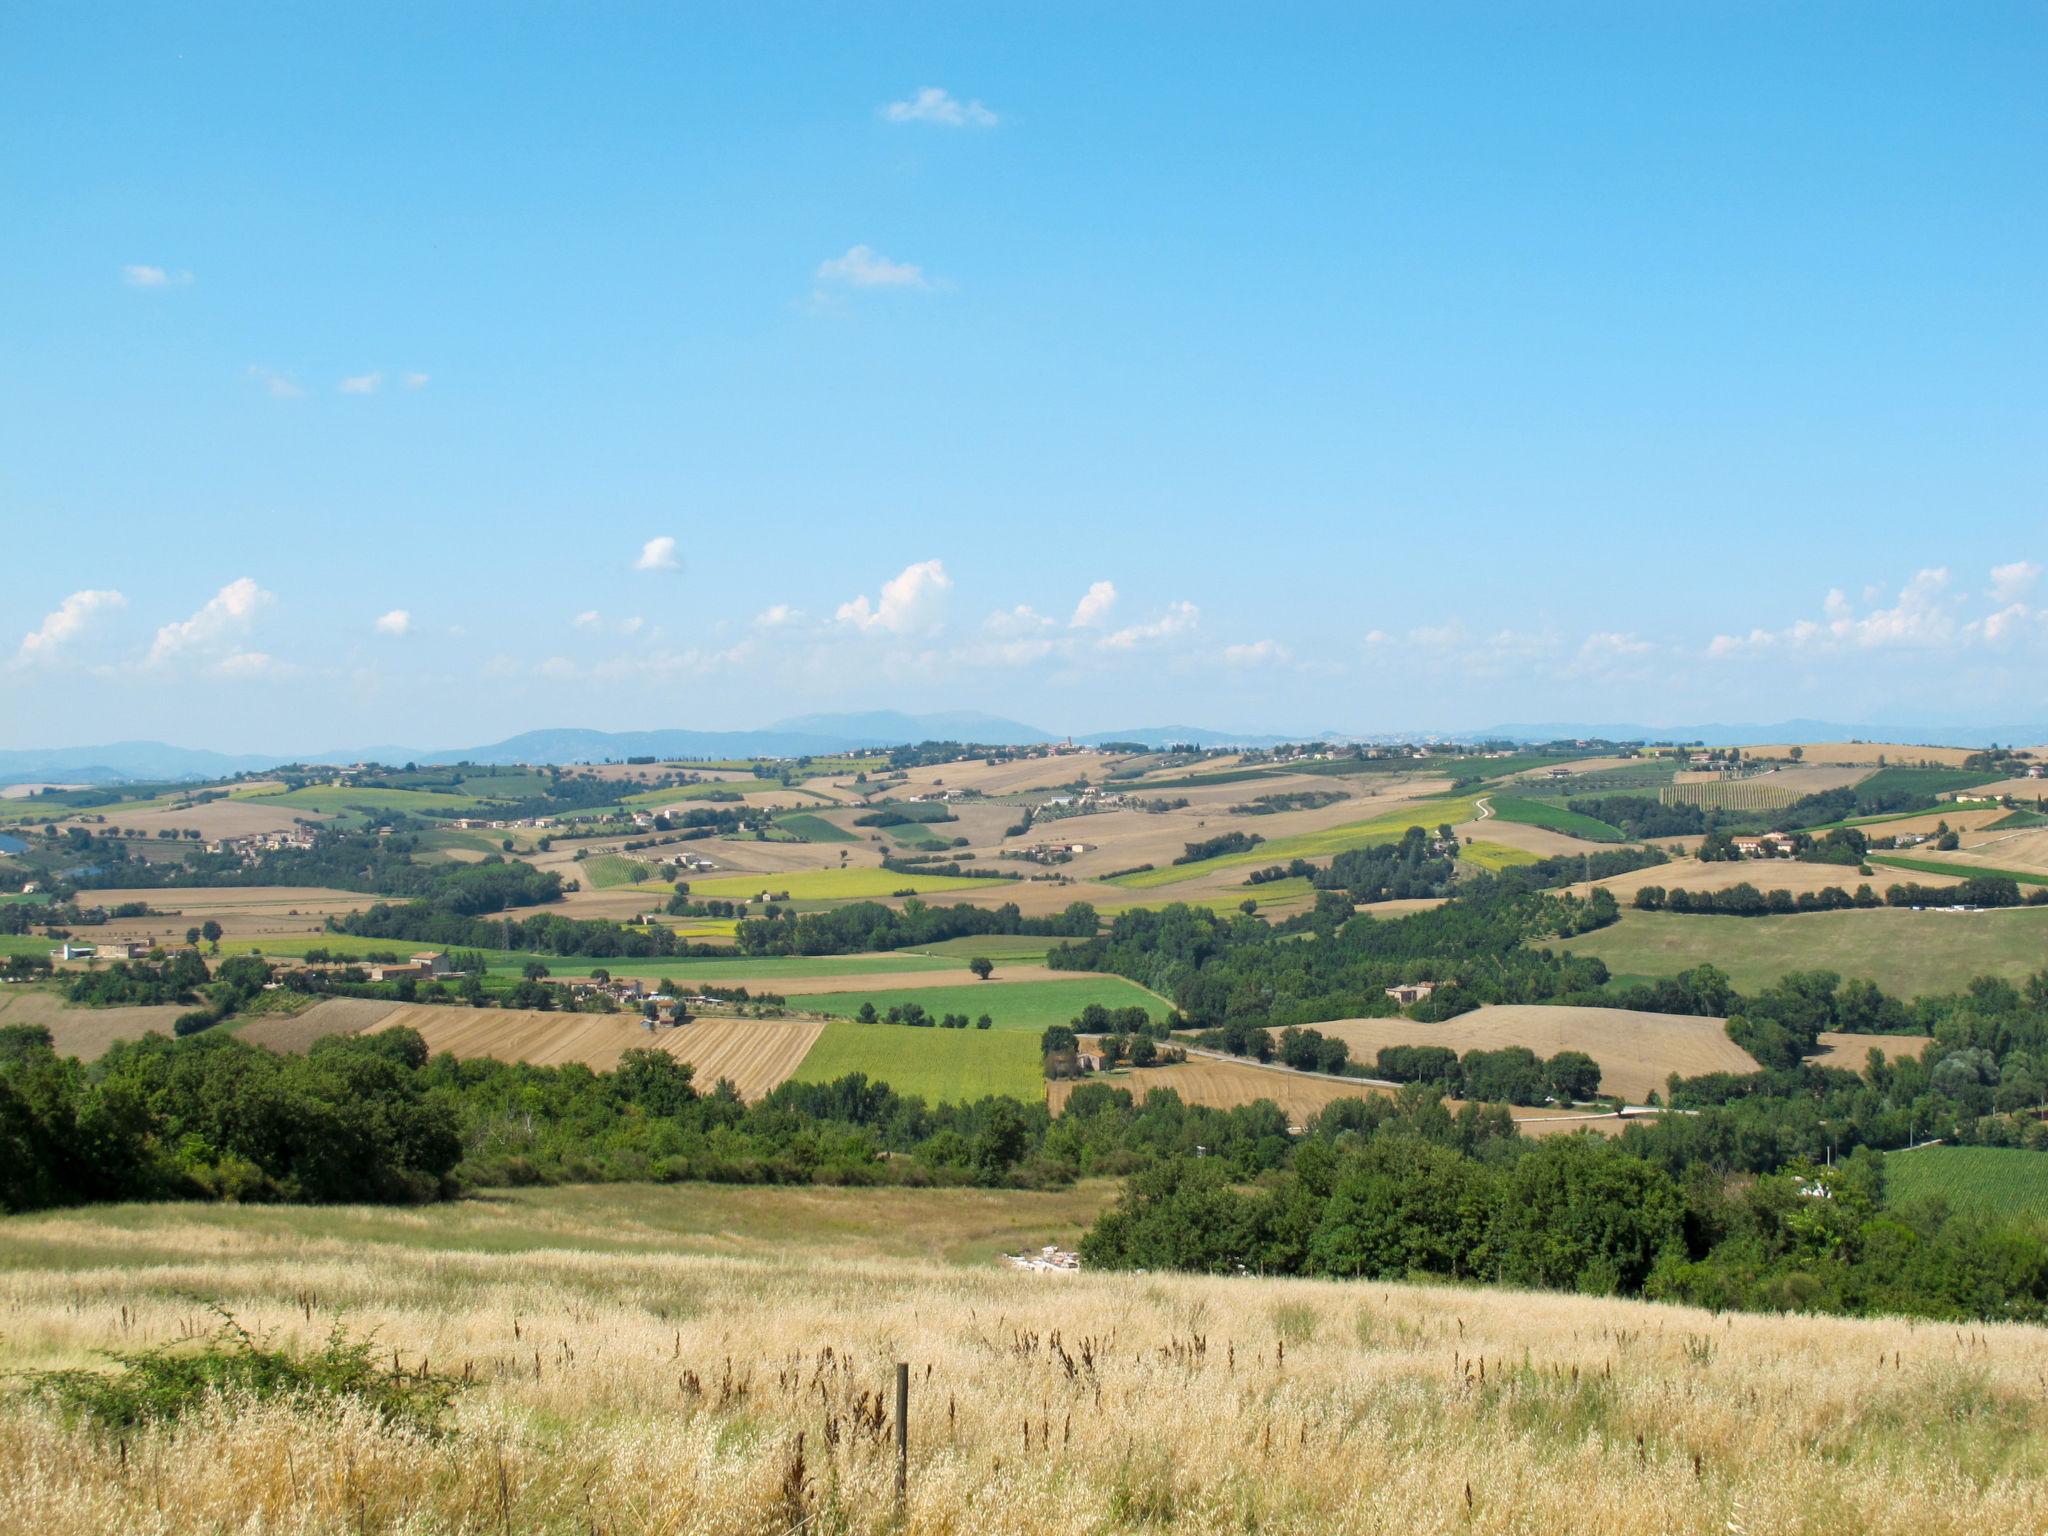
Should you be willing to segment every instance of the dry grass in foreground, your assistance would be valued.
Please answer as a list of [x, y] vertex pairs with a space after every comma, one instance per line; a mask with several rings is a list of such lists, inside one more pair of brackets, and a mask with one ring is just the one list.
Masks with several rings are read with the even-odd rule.
[[[48, 1533], [349, 1532], [1076, 1533], [1167, 1527], [1189, 1532], [1971, 1533], [2041, 1529], [2048, 1520], [2048, 1331], [1703, 1314], [1606, 1300], [1376, 1284], [1102, 1275], [1056, 1278], [899, 1260], [796, 1240], [776, 1257], [716, 1257], [600, 1242], [503, 1247], [464, 1211], [154, 1212], [129, 1208], [0, 1222], [2, 1370], [62, 1366], [211, 1330], [201, 1299], [219, 1299], [250, 1327], [316, 1346], [336, 1313], [401, 1363], [467, 1379], [440, 1437], [378, 1423], [367, 1411], [223, 1402], [173, 1427], [94, 1435], [14, 1396], [0, 1408], [0, 1529]], [[910, 1497], [897, 1521], [885, 1386], [893, 1359], [913, 1367]], [[659, 1191], [684, 1208], [704, 1191]], [[584, 1191], [520, 1198], [573, 1204]]]

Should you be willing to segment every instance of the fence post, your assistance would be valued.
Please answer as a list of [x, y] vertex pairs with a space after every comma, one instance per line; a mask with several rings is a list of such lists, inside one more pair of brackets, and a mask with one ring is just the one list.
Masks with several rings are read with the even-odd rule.
[[908, 1431], [907, 1421], [909, 1386], [909, 1367], [907, 1362], [897, 1362], [896, 1367], [895, 1390], [895, 1434], [897, 1458], [895, 1493], [899, 1508], [904, 1504], [907, 1493]]

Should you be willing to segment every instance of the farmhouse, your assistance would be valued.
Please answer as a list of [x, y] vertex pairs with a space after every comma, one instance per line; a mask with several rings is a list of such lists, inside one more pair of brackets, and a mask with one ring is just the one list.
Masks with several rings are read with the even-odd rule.
[[410, 958], [410, 964], [423, 967], [426, 974], [436, 977], [442, 977], [453, 973], [454, 967], [447, 953], [438, 951], [428, 951], [413, 954]]
[[50, 959], [55, 962], [67, 962], [81, 960], [91, 960], [97, 958], [97, 946], [66, 941], [57, 948], [50, 951]]
[[1409, 1006], [1430, 996], [1438, 984], [1428, 981], [1419, 982], [1399, 984], [1385, 989], [1387, 996], [1394, 999], [1402, 1006]]
[[425, 966], [416, 962], [390, 962], [370, 966], [368, 972], [370, 981], [379, 982], [422, 977], [430, 974]]

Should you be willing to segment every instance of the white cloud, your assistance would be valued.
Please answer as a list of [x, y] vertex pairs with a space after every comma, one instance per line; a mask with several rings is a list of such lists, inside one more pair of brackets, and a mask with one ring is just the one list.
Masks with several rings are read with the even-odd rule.
[[1020, 604], [1010, 609], [993, 611], [983, 622], [983, 629], [989, 634], [1001, 637], [1035, 634], [1056, 626], [1051, 619], [1039, 613], [1027, 604]]
[[376, 393], [383, 381], [382, 372], [374, 372], [342, 378], [337, 387], [341, 393], [353, 395], [370, 395]]
[[646, 541], [634, 566], [635, 570], [647, 572], [672, 571], [680, 569], [680, 562], [677, 551], [677, 540], [670, 536], [659, 536]]
[[2042, 573], [2042, 567], [2036, 562], [2022, 560], [1994, 567], [1991, 572], [1993, 601], [2002, 604], [2012, 604], [2025, 596], [2038, 581]]
[[189, 619], [166, 624], [159, 629], [147, 660], [151, 666], [162, 665], [189, 653], [203, 653], [222, 648], [248, 628], [257, 612], [275, 601], [273, 595], [258, 586], [252, 578], [242, 577], [226, 585]]
[[928, 625], [940, 595], [953, 585], [940, 560], [933, 559], [910, 565], [882, 586], [879, 601], [872, 603], [864, 594], [838, 606], [834, 618], [866, 632], [906, 633]]
[[591, 629], [598, 627], [601, 615], [595, 610], [586, 610], [577, 614], [572, 621], [573, 625], [578, 628]]
[[1951, 595], [1948, 568], [1924, 568], [1902, 587], [1896, 601], [1890, 607], [1874, 608], [1860, 615], [1841, 588], [1831, 589], [1824, 598], [1822, 619], [1800, 619], [1778, 630], [1754, 628], [1746, 635], [1717, 634], [1708, 646], [1708, 656], [1719, 658], [1779, 650], [1798, 652], [1891, 649], [1944, 650], [1970, 637], [1978, 626], [1959, 623], [1956, 596]]
[[541, 676], [557, 680], [568, 680], [579, 676], [579, 670], [574, 662], [562, 656], [552, 656], [543, 661], [537, 669]]
[[46, 616], [39, 627], [24, 636], [15, 659], [15, 665], [22, 666], [53, 660], [64, 645], [81, 634], [97, 615], [124, 607], [126, 599], [119, 591], [108, 589], [86, 589], [71, 594]]
[[298, 385], [285, 376], [259, 365], [250, 364], [247, 369], [248, 376], [260, 382], [272, 397], [282, 399], [298, 398], [303, 392]]
[[1070, 628], [1094, 628], [1106, 621], [1117, 600], [1118, 594], [1115, 585], [1107, 580], [1099, 580], [1092, 583], [1075, 607], [1070, 622]]
[[139, 288], [156, 289], [190, 284], [193, 280], [192, 272], [184, 270], [173, 271], [160, 266], [145, 264], [130, 264], [122, 267], [122, 279], [126, 285]]
[[401, 376], [402, 386], [408, 390], [417, 390], [425, 387], [430, 381], [430, 375], [423, 372], [407, 372]]
[[787, 603], [777, 603], [757, 614], [753, 622], [757, 626], [763, 628], [779, 628], [792, 626], [801, 622], [804, 614]]
[[283, 678], [293, 675], [299, 670], [292, 665], [264, 652], [256, 651], [233, 651], [214, 664], [213, 671], [220, 675], [232, 678], [254, 680]]
[[923, 288], [929, 285], [922, 268], [914, 264], [892, 261], [865, 244], [851, 246], [843, 256], [826, 260], [818, 267], [816, 275], [820, 281], [841, 283], [857, 288], [884, 287]]
[[409, 633], [412, 623], [412, 617], [407, 609], [394, 609], [383, 614], [374, 621], [373, 628], [379, 634], [394, 637], [402, 637]]
[[1171, 638], [1193, 629], [1199, 622], [1200, 613], [1195, 604], [1183, 601], [1172, 603], [1161, 617], [1150, 622], [1128, 626], [1105, 637], [1102, 643], [1106, 648], [1127, 649], [1142, 644]]
[[1250, 643], [1229, 645], [1224, 651], [1225, 664], [1236, 667], [1283, 664], [1293, 659], [1288, 647], [1275, 640], [1269, 638]]
[[924, 87], [908, 98], [887, 104], [881, 111], [885, 120], [894, 123], [924, 123], [947, 127], [994, 127], [1000, 119], [977, 99], [963, 103], [941, 87]]

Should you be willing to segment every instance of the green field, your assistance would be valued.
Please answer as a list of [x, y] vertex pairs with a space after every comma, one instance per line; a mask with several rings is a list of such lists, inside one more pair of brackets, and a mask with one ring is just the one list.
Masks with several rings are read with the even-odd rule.
[[2023, 886], [2048, 886], [2048, 875], [2032, 872], [2001, 869], [1938, 861], [1934, 859], [1906, 857], [1880, 852], [1872, 852], [1866, 856], [1870, 864], [1914, 872], [1968, 877], [1975, 876], [2005, 877]]
[[1959, 991], [1973, 976], [1989, 974], [2018, 984], [2048, 963], [2048, 907], [1960, 913], [1881, 908], [1759, 917], [1688, 915], [1625, 910], [1617, 924], [1553, 944], [1560, 949], [1598, 956], [1619, 976], [1667, 977], [1707, 961], [1718, 967], [1743, 991], [1757, 991], [1791, 970], [1825, 969], [1873, 981], [1887, 992], [1907, 998]]
[[1587, 841], [1612, 843], [1626, 840], [1624, 834], [1612, 825], [1573, 811], [1556, 801], [1521, 795], [1497, 794], [1488, 799], [1494, 816], [1503, 821], [1536, 826]]
[[854, 842], [860, 840], [856, 835], [812, 812], [795, 812], [775, 818], [773, 825], [806, 841], [817, 842]]
[[1014, 961], [1041, 961], [1051, 947], [1065, 941], [1044, 936], [991, 934], [956, 938], [920, 947], [915, 953], [934, 956], [958, 956], [961, 963], [975, 956], [982, 956], [998, 962], [1008, 959]]
[[2007, 1148], [1931, 1146], [1887, 1155], [1884, 1163], [1888, 1201], [1895, 1204], [1925, 1197], [1941, 1197], [1953, 1209], [1997, 1217], [2027, 1214], [2048, 1222], [2048, 1152]]
[[372, 787], [339, 788], [326, 785], [305, 787], [279, 795], [260, 797], [267, 804], [278, 804], [320, 814], [340, 814], [351, 810], [394, 811], [421, 817], [465, 817], [487, 809], [491, 803], [471, 795]]
[[[806, 995], [790, 999], [793, 1006], [852, 1019], [864, 1004], [872, 1004], [879, 1014], [890, 1007], [915, 1002], [932, 1014], [962, 1013], [973, 1019], [986, 1012], [994, 1019], [992, 1033], [1029, 1033], [1034, 1039], [1046, 1026], [1069, 1023], [1089, 1002], [1115, 1008], [1143, 1006], [1156, 1018], [1163, 1018], [1170, 1008], [1161, 998], [1121, 977], [1089, 974], [1051, 981], [1027, 981], [1010, 984], [968, 982], [958, 987], [929, 987]], [[995, 976], [1002, 977], [1002, 965], [999, 959]]]
[[632, 858], [613, 854], [605, 854], [578, 861], [575, 866], [577, 876], [590, 885], [599, 888], [608, 888], [631, 885], [652, 879], [654, 872], [652, 867]]
[[1671, 784], [1661, 791], [1659, 798], [1666, 804], [1683, 804], [1718, 810], [1761, 811], [1784, 808], [1802, 797], [1802, 791], [1776, 775]]
[[735, 900], [750, 899], [763, 892], [787, 893], [791, 900], [829, 900], [876, 899], [906, 889], [921, 894], [972, 889], [1001, 883], [993, 880], [907, 873], [872, 867], [858, 867], [764, 874], [732, 874], [689, 880], [692, 896]]
[[1475, 796], [1464, 795], [1412, 806], [1376, 818], [1270, 840], [1246, 852], [1223, 855], [1189, 864], [1170, 865], [1118, 878], [1113, 883], [1130, 889], [1147, 889], [1185, 882], [1219, 870], [1284, 863], [1295, 857], [1313, 858], [1398, 840], [1411, 825], [1432, 828], [1440, 824], [1456, 825], [1472, 818], [1477, 805]]
[[917, 823], [901, 824], [884, 828], [885, 835], [898, 844], [919, 851], [932, 851], [947, 848], [951, 843], [950, 836], [928, 825]]
[[1538, 855], [1527, 851], [1480, 839], [1460, 849], [1460, 861], [1496, 873], [1507, 868], [1527, 865], [1540, 862]]
[[702, 799], [713, 799], [721, 795], [734, 797], [723, 803], [736, 803], [738, 798], [750, 792], [759, 793], [782, 790], [779, 781], [750, 779], [742, 781], [709, 781], [638, 792], [622, 797], [618, 803], [624, 807], [642, 809]]
[[828, 1024], [792, 1077], [797, 1082], [827, 1083], [851, 1073], [862, 1073], [871, 1079], [887, 1083], [899, 1093], [918, 1095], [932, 1101], [971, 1102], [986, 1096], [1008, 1096], [1028, 1103], [1044, 1098], [1043, 1064], [1036, 1035], [1020, 1031], [953, 1030], [839, 1022]]
[[1959, 791], [1998, 781], [2005, 776], [2005, 772], [1943, 767], [1885, 767], [1857, 785], [1858, 794], [1872, 796], [1902, 792], [1932, 796]]

